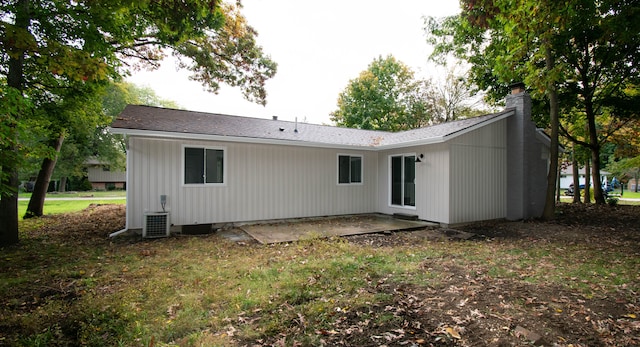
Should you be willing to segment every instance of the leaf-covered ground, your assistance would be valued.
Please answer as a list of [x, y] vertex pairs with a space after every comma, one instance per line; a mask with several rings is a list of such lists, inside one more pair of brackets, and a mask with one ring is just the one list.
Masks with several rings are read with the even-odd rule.
[[640, 206], [590, 206], [561, 204], [555, 222], [488, 222], [471, 224], [456, 230], [431, 230], [363, 235], [327, 240], [312, 240], [267, 246], [245, 241], [235, 243], [215, 234], [203, 236], [175, 236], [167, 239], [143, 240], [137, 236], [124, 236], [111, 240], [106, 235], [124, 227], [124, 205], [93, 206], [80, 213], [46, 217], [23, 223], [20, 246], [0, 250], [0, 345], [35, 346], [115, 345], [136, 346], [206, 346], [215, 345], [260, 346], [520, 346], [534, 344], [548, 346], [640, 346]]
[[[468, 242], [506, 246], [510, 249], [507, 253], [515, 255], [512, 265], [495, 270], [491, 263], [497, 260], [488, 258], [484, 263], [454, 258], [448, 259], [424, 259], [423, 268], [442, 274], [436, 287], [424, 286], [385, 285], [376, 287], [391, 293], [394, 299], [382, 307], [374, 305], [369, 312], [390, 312], [399, 318], [394, 325], [357, 330], [355, 344], [351, 337], [346, 345], [373, 345], [516, 346], [531, 344], [550, 346], [640, 346], [640, 206], [604, 206], [563, 204], [558, 210], [558, 218], [552, 222], [527, 221], [523, 222], [487, 222], [470, 224], [458, 229], [475, 234]], [[396, 238], [407, 239], [405, 234], [354, 237], [352, 241], [382, 247], [387, 244], [396, 245], [400, 243]], [[595, 265], [580, 267], [578, 271], [568, 263], [564, 274], [556, 258], [565, 254], [569, 263], [591, 262], [593, 254], [615, 254], [616, 256], [595, 259]], [[616, 271], [616, 264], [629, 260], [631, 272], [623, 280]], [[530, 264], [519, 255], [533, 252]], [[546, 278], [544, 267], [548, 268], [555, 278]], [[506, 270], [508, 274], [499, 275], [490, 272]], [[557, 251], [542, 255], [550, 246]], [[350, 314], [357, 317], [363, 311]], [[332, 339], [332, 343], [345, 341]]]

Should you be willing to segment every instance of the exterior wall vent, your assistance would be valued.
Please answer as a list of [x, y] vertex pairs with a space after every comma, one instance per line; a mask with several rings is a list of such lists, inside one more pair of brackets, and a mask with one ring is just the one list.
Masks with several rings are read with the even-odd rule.
[[143, 238], [149, 238], [168, 237], [170, 233], [170, 227], [169, 212], [147, 212], [144, 217], [143, 230]]

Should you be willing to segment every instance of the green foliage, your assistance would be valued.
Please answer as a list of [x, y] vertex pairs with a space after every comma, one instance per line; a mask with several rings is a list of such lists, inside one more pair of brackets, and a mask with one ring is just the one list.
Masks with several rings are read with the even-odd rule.
[[[102, 116], [96, 95], [105, 82], [118, 79], [132, 68], [155, 67], [168, 52], [184, 59], [182, 66], [190, 69], [193, 78], [203, 83], [209, 90], [216, 92], [222, 83], [241, 88], [247, 99], [263, 104], [266, 100], [265, 82], [275, 74], [276, 65], [255, 42], [256, 32], [249, 26], [239, 11], [240, 4], [226, 5], [217, 0], [187, 1], [164, 0], [71, 2], [59, 0], [40, 1], [19, 0], [15, 1], [0, 1], [0, 89], [2, 124], [0, 128], [0, 168], [0, 193], [13, 193], [18, 185], [15, 179], [23, 157], [36, 154], [36, 150], [25, 156], [21, 151], [25, 144], [38, 143], [48, 144], [63, 135], [77, 146], [67, 153], [72, 156], [82, 152], [95, 127], [104, 128], [111, 118]], [[11, 212], [2, 215], [0, 222], [0, 242], [15, 242], [17, 233], [17, 217]], [[3, 211], [13, 210], [15, 194], [7, 194], [0, 202]], [[20, 132], [28, 122], [36, 123], [41, 131]], [[50, 152], [37, 156], [52, 158], [56, 153]], [[69, 164], [64, 171], [71, 172], [74, 166]]]
[[612, 176], [625, 183], [630, 179], [640, 179], [640, 155], [632, 158], [624, 158], [614, 162], [610, 163], [607, 167], [607, 171], [611, 172]]
[[[112, 121], [124, 108], [128, 104], [140, 104], [176, 108], [180, 107], [173, 101], [163, 99], [156, 95], [153, 89], [125, 82], [111, 82], [102, 90], [95, 94], [92, 104], [86, 104], [87, 108], [86, 112], [90, 111], [89, 107], [100, 115], [93, 121], [84, 118], [84, 126], [78, 131], [71, 131], [61, 150], [53, 177], [57, 178], [73, 176], [81, 177], [86, 175], [86, 160], [95, 159], [108, 165], [114, 170], [125, 170], [125, 145], [123, 136], [112, 134], [107, 130]], [[88, 190], [86, 188], [78, 188], [78, 190]]]
[[[18, 121], [18, 115], [23, 112], [27, 112], [31, 109], [31, 104], [28, 99], [24, 98], [17, 89], [0, 84], [0, 167], [4, 167], [13, 163], [22, 163], [24, 156], [19, 149], [18, 134], [22, 129], [21, 125]], [[11, 187], [0, 183], [0, 194], [4, 195], [15, 191], [16, 187]], [[9, 173], [3, 169], [0, 173], [0, 178], [3, 182], [9, 178]], [[0, 78], [0, 82], [5, 81]]]
[[[436, 45], [433, 58], [442, 61], [448, 53], [471, 64], [470, 79], [495, 100], [502, 97], [504, 86], [513, 81], [523, 81], [530, 87], [533, 98], [550, 107], [550, 113], [568, 116], [563, 133], [570, 141], [589, 148], [595, 172], [600, 172], [600, 147], [619, 127], [612, 120], [637, 118], [640, 98], [634, 91], [640, 83], [637, 67], [640, 62], [640, 23], [635, 19], [640, 11], [640, 3], [629, 1], [607, 0], [603, 1], [575, 0], [559, 2], [554, 1], [464, 0], [462, 4], [463, 12], [459, 15], [441, 20], [431, 18], [425, 23], [429, 42]], [[571, 126], [580, 117], [586, 126], [578, 130]], [[599, 187], [596, 191], [596, 202], [605, 203]], [[556, 128], [554, 116], [550, 116], [552, 135]]]
[[351, 80], [344, 91], [340, 93], [338, 100], [338, 109], [331, 114], [331, 119], [339, 126], [378, 130], [397, 131], [415, 128], [428, 124], [430, 117], [430, 110], [426, 101], [425, 92], [429, 82], [414, 79], [414, 71], [390, 55], [385, 58], [381, 57], [374, 60], [365, 71], [361, 72], [358, 78]]
[[246, 21], [240, 12], [240, 5], [239, 4], [220, 3], [220, 8], [224, 15], [224, 25], [217, 30], [215, 35], [203, 35], [189, 38], [175, 47], [175, 51], [178, 58], [183, 57], [188, 59], [181, 59], [180, 66], [189, 70], [193, 73], [191, 78], [202, 83], [210, 92], [218, 92], [221, 83], [225, 83], [231, 86], [240, 88], [245, 98], [262, 105], [266, 104], [266, 92], [264, 85], [267, 80], [275, 75], [277, 64], [262, 52], [262, 48], [256, 44], [257, 33]]

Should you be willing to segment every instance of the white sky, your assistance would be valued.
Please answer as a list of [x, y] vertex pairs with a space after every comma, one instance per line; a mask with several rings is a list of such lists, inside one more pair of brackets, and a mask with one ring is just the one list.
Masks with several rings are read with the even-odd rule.
[[426, 62], [431, 49], [425, 42], [423, 27], [423, 16], [442, 17], [459, 12], [459, 2], [455, 0], [398, 0], [394, 1], [368, 0], [337, 0], [315, 1], [285, 0], [243, 0], [243, 13], [249, 24], [259, 32], [258, 43], [271, 58], [279, 64], [277, 74], [267, 82], [267, 103], [265, 107], [244, 100], [238, 88], [223, 86], [218, 95], [206, 92], [199, 82], [189, 81], [187, 73], [177, 71], [174, 61], [165, 61], [159, 70], [136, 72], [128, 81], [153, 88], [160, 97], [176, 101], [183, 109], [251, 117], [270, 118], [275, 115], [282, 120], [295, 120], [319, 124], [331, 124], [329, 113], [336, 109], [338, 95], [347, 85], [350, 80], [355, 78], [378, 56], [392, 55], [409, 66], [418, 74], [427, 77], [442, 70]]

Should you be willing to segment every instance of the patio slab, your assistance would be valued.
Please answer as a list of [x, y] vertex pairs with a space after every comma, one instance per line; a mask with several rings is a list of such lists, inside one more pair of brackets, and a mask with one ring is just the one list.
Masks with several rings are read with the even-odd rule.
[[414, 221], [398, 219], [386, 215], [374, 214], [369, 214], [365, 215], [357, 215], [330, 217], [302, 219], [286, 220], [279, 222], [260, 224], [248, 224], [235, 226], [250, 235], [260, 243], [265, 244], [296, 241], [301, 239], [322, 238], [334, 236], [343, 236], [392, 231], [396, 231], [414, 229], [432, 226], [437, 226], [437, 224], [421, 221]]

